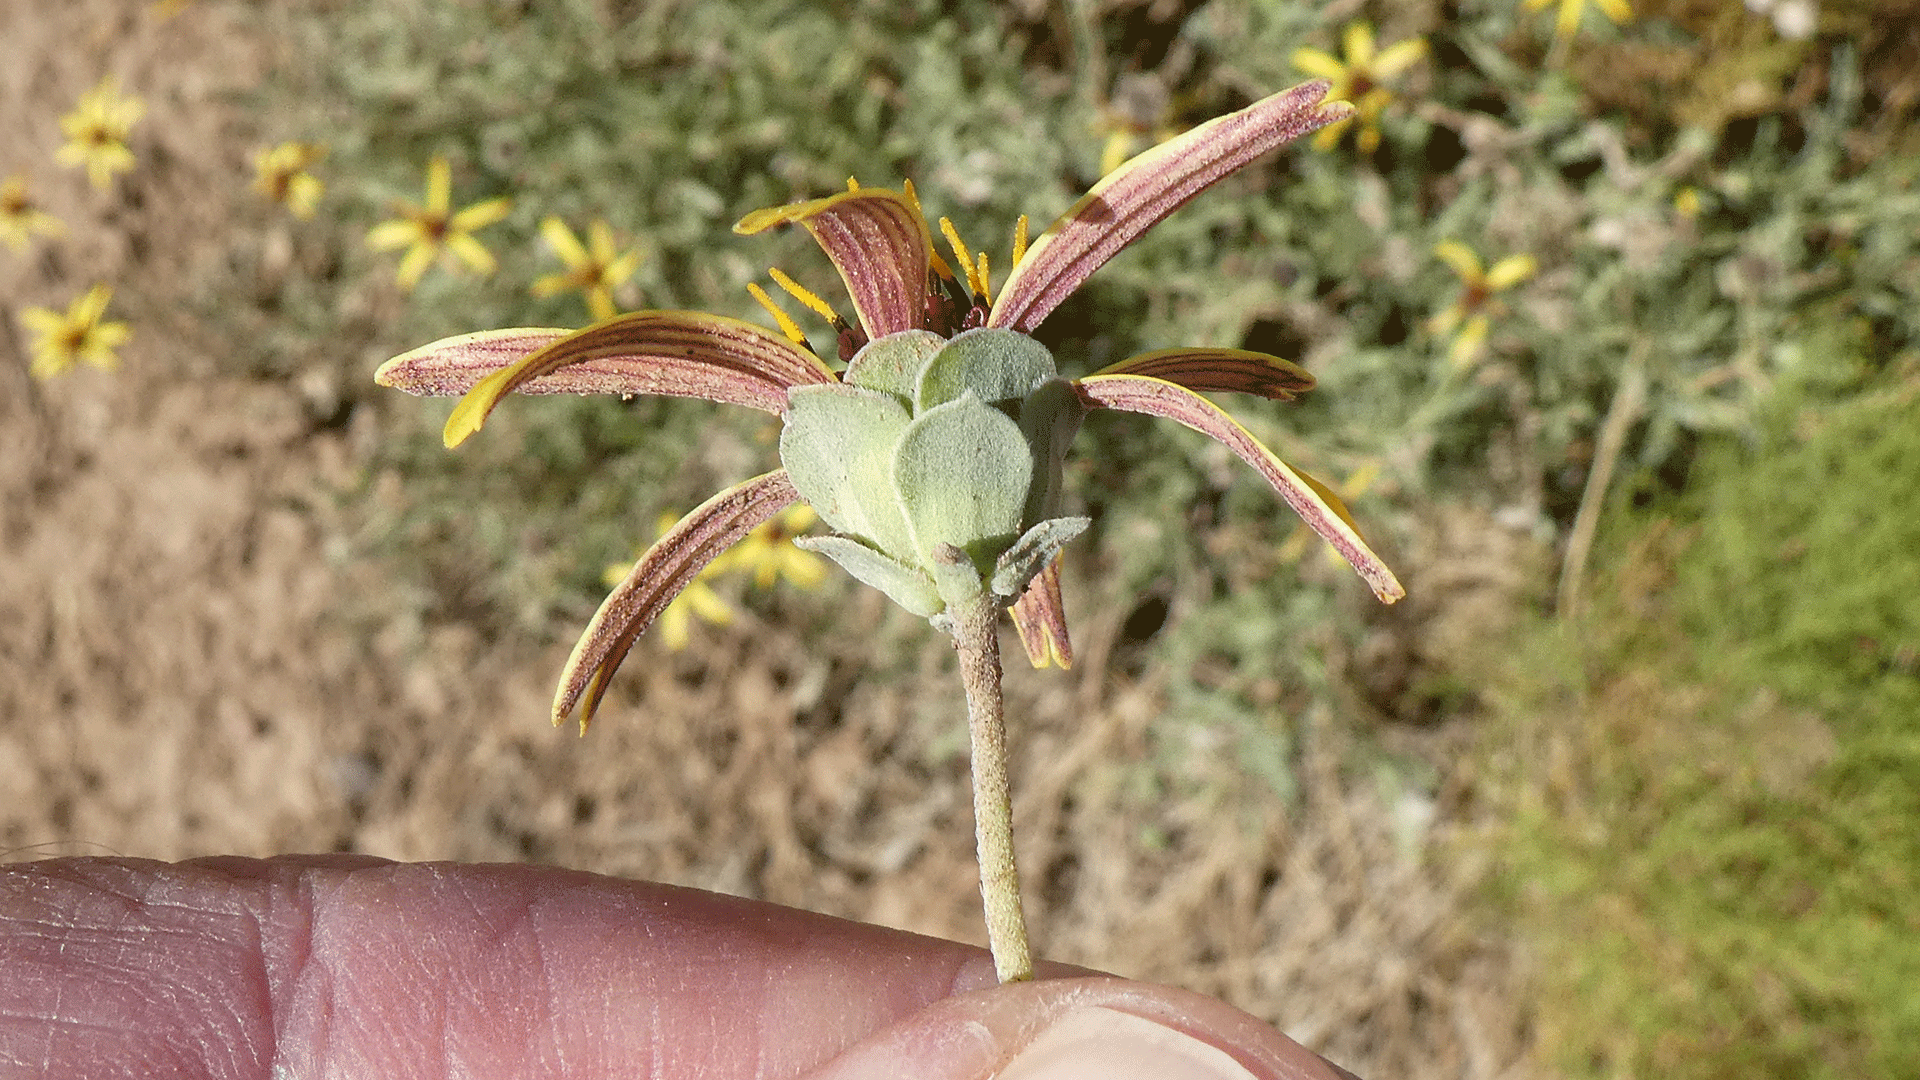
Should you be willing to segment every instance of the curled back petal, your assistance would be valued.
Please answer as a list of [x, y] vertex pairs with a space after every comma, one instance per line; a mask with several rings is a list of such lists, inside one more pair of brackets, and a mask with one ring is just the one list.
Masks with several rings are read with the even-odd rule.
[[1109, 408], [1171, 419], [1220, 441], [1263, 475], [1288, 505], [1357, 571], [1380, 600], [1390, 604], [1406, 594], [1388, 567], [1367, 545], [1332, 492], [1289, 467], [1230, 416], [1196, 392], [1164, 380], [1131, 374], [1091, 375], [1076, 386], [1090, 408]]
[[540, 378], [588, 362], [622, 361], [633, 382], [619, 387], [618, 392], [685, 396], [753, 407], [779, 415], [786, 407], [787, 390], [796, 385], [838, 382], [836, 375], [810, 352], [757, 325], [723, 316], [683, 311], [642, 311], [619, 316], [560, 337], [516, 362], [481, 378], [454, 408], [443, 435], [447, 447], [454, 447], [478, 430], [489, 413], [504, 396]]
[[1056, 554], [1030, 583], [1009, 610], [1031, 665], [1038, 670], [1055, 664], [1063, 670], [1071, 669], [1073, 656], [1062, 600], [1059, 573], [1060, 555]]
[[783, 470], [772, 471], [720, 492], [682, 518], [645, 553], [601, 605], [567, 661], [552, 709], [552, 721], [558, 726], [579, 704], [581, 732], [585, 731], [604, 696], [610, 679], [630, 650], [635, 640], [711, 561], [799, 497]]
[[903, 194], [886, 189], [862, 188], [822, 199], [753, 211], [734, 226], [735, 233], [753, 235], [779, 224], [798, 223], [808, 229], [840, 273], [869, 340], [921, 326], [926, 312], [927, 285], [932, 251], [930, 230], [918, 208]]
[[1028, 333], [1087, 277], [1152, 226], [1211, 185], [1282, 144], [1351, 114], [1347, 103], [1324, 101], [1330, 84], [1317, 79], [1269, 97], [1235, 113], [1216, 118], [1145, 151], [1109, 173], [1034, 242], [1003, 284], [986, 324]]
[[1162, 350], [1141, 354], [1101, 369], [1096, 375], [1131, 374], [1157, 378], [1199, 392], [1244, 392], [1275, 400], [1290, 400], [1315, 386], [1315, 377], [1296, 364], [1268, 354], [1238, 349], [1191, 347]]

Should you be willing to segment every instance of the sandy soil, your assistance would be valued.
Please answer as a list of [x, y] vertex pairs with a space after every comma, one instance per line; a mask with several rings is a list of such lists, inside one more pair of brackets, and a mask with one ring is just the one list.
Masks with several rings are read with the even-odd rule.
[[[383, 422], [375, 409], [341, 419], [310, 382], [239, 377], [207, 358], [247, 348], [181, 314], [237, 257], [275, 242], [246, 187], [256, 128], [226, 97], [266, 77], [271, 51], [233, 8], [198, 3], [163, 21], [139, 2], [4, 0], [0, 36], [23, 61], [0, 66], [0, 175], [21, 168], [71, 232], [23, 256], [0, 251], [0, 497], [0, 852], [10, 859], [99, 852], [161, 858], [347, 849], [400, 859], [529, 860], [697, 885], [980, 942], [959, 702], [949, 648], [885, 615], [878, 595], [848, 593], [847, 625], [907, 635], [918, 677], [864, 680], [859, 642], [805, 641], [777, 620], [712, 631], [683, 656], [642, 642], [590, 736], [549, 729], [543, 713], [567, 644], [488, 643], [473, 626], [420, 623], [400, 609], [370, 622], [389, 583], [378, 565], [350, 558], [354, 481]], [[1159, 753], [1160, 686], [1107, 664], [1120, 621], [1094, 618], [1079, 627], [1082, 662], [1071, 675], [1011, 671], [1017, 824], [1037, 942], [1046, 955], [1219, 994], [1368, 1076], [1511, 1076], [1525, 1048], [1510, 947], [1462, 921], [1462, 873], [1445, 827], [1427, 827], [1427, 805], [1393, 805], [1337, 768], [1346, 736], [1330, 716], [1311, 717], [1298, 803], [1234, 776], [1232, 747], [1185, 747], [1197, 782], [1144, 795], [1128, 784]], [[97, 279], [117, 285], [114, 313], [135, 328], [122, 371], [32, 383], [16, 314], [26, 304], [63, 305]], [[59, 113], [108, 70], [150, 101], [135, 145], [141, 167], [104, 195], [51, 163]], [[402, 476], [371, 485], [391, 496]]]

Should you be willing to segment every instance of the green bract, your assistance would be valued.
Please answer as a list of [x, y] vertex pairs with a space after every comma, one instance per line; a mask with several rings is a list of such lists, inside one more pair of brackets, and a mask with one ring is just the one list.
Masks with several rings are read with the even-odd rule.
[[1045, 348], [1026, 334], [982, 326], [945, 339], [924, 330], [908, 330], [876, 339], [855, 353], [843, 384], [796, 386], [791, 392], [780, 444], [781, 460], [798, 492], [840, 536], [808, 544], [917, 615], [933, 616], [984, 591], [1011, 602], [1062, 545], [1088, 526], [1087, 518], [1056, 518], [1063, 459], [1084, 411]]

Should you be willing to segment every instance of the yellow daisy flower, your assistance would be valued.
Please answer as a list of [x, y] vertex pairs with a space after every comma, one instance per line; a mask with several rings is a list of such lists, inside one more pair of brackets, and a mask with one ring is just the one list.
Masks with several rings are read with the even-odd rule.
[[97, 284], [71, 304], [64, 314], [47, 308], [33, 307], [22, 311], [20, 318], [27, 330], [35, 336], [30, 374], [37, 379], [50, 379], [63, 373], [77, 362], [84, 362], [110, 372], [118, 366], [118, 358], [113, 351], [128, 340], [130, 333], [125, 323], [100, 321], [113, 293], [105, 284]]
[[136, 162], [126, 143], [131, 128], [145, 113], [145, 104], [138, 97], [119, 94], [117, 79], [109, 75], [92, 89], [83, 94], [73, 111], [59, 120], [68, 140], [56, 153], [56, 161], [67, 167], [86, 166], [92, 186], [104, 190], [110, 186], [113, 174], [131, 169]]
[[65, 231], [62, 223], [51, 215], [41, 210], [27, 193], [25, 177], [16, 173], [0, 185], [0, 235], [14, 251], [24, 251], [34, 234], [53, 236]]
[[534, 282], [531, 291], [537, 297], [545, 298], [564, 291], [579, 290], [584, 294], [594, 320], [611, 319], [618, 312], [612, 291], [630, 279], [642, 258], [637, 247], [618, 253], [611, 229], [603, 219], [595, 219], [589, 227], [587, 244], [583, 245], [569, 227], [557, 216], [548, 216], [540, 224], [542, 234], [554, 252], [569, 267], [566, 272], [543, 277]]
[[456, 212], [451, 212], [451, 177], [449, 164], [444, 156], [435, 156], [428, 166], [424, 206], [396, 201], [395, 211], [400, 217], [379, 224], [369, 231], [366, 243], [376, 251], [408, 249], [399, 266], [396, 279], [403, 291], [412, 291], [426, 271], [443, 252], [449, 252], [477, 273], [489, 275], [498, 267], [494, 256], [471, 235], [477, 230], [502, 220], [510, 212], [511, 199], [503, 197], [480, 202]]
[[266, 197], [284, 205], [297, 217], [307, 220], [314, 215], [317, 203], [324, 191], [324, 184], [307, 170], [325, 156], [325, 147], [294, 141], [289, 141], [255, 152], [254, 159], [256, 174], [253, 189]]
[[1350, 101], [1356, 109], [1353, 118], [1321, 128], [1312, 142], [1316, 149], [1328, 150], [1336, 146], [1348, 128], [1357, 126], [1356, 146], [1364, 153], [1372, 153], [1382, 140], [1378, 121], [1395, 94], [1384, 84], [1400, 75], [1427, 54], [1425, 39], [1413, 38], [1395, 44], [1376, 54], [1373, 32], [1369, 24], [1357, 21], [1346, 28], [1344, 35], [1344, 61], [1319, 50], [1304, 47], [1295, 51], [1292, 58], [1295, 68], [1331, 81], [1330, 98]]
[[1465, 368], [1478, 357], [1489, 331], [1491, 317], [1504, 314], [1507, 308], [1496, 296], [1528, 279], [1536, 272], [1537, 263], [1531, 255], [1511, 255], [1485, 269], [1476, 253], [1461, 242], [1449, 240], [1436, 245], [1435, 255], [1454, 269], [1464, 283], [1461, 293], [1454, 303], [1434, 316], [1428, 324], [1432, 333], [1443, 336], [1458, 331], [1449, 353], [1451, 362], [1458, 368]]
[[827, 577], [826, 563], [821, 556], [797, 547], [793, 542], [794, 537], [804, 532], [819, 520], [812, 506], [801, 503], [790, 507], [756, 528], [712, 564], [751, 573], [758, 588], [771, 589], [782, 576], [797, 587], [806, 590], [817, 588]]

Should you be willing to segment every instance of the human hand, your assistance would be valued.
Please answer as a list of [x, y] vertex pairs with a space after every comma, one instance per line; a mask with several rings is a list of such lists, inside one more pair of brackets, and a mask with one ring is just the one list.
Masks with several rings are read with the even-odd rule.
[[1082, 1078], [1352, 1078], [1252, 1017], [1200, 994], [1043, 965], [1037, 982], [996, 987], [990, 957], [971, 947], [737, 898], [529, 865], [399, 864], [362, 856], [292, 856], [263, 860], [215, 858], [172, 864], [132, 859], [57, 859], [0, 867], [0, 1077], [244, 1078], [369, 1077], [763, 1077], [1063, 1080]]

